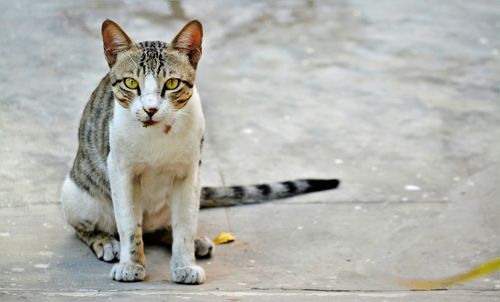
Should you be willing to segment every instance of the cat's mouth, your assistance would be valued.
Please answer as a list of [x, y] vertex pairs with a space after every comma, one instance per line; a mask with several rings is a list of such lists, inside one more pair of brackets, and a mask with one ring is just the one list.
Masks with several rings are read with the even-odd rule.
[[146, 121], [144, 121], [142, 122], [143, 126], [143, 127], [147, 128], [147, 127], [158, 123], [158, 122], [151, 119], [150, 119]]

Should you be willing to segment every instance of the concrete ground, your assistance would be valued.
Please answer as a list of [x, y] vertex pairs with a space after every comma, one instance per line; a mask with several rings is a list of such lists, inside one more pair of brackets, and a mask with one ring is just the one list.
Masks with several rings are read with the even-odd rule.
[[[500, 159], [499, 57], [500, 3], [493, 1], [400, 1], [396, 0], [282, 1], [27, 1], [1, 1], [0, 72], [1, 83], [0, 107], [0, 301], [103, 301], [108, 300], [153, 301], [158, 299], [204, 301], [499, 301], [500, 277], [498, 273], [443, 291], [417, 292], [404, 289], [395, 282], [397, 278], [435, 278], [452, 275], [500, 255]], [[160, 39], [169, 41], [187, 20], [199, 18], [205, 26], [204, 53], [199, 68], [198, 85], [207, 118], [207, 136], [203, 170], [205, 185], [242, 184], [302, 177], [338, 177], [344, 182], [339, 190], [259, 205], [207, 210], [201, 213], [199, 232], [211, 238], [226, 230], [238, 237], [234, 243], [218, 247], [215, 258], [200, 262], [207, 272], [208, 281], [202, 286], [172, 285], [168, 271], [169, 252], [161, 246], [147, 246], [148, 279], [140, 283], [117, 283], [107, 277], [112, 265], [98, 261], [62, 220], [58, 202], [59, 188], [76, 151], [76, 135], [80, 114], [92, 90], [107, 71], [100, 38], [100, 25], [105, 18], [115, 19], [137, 40]]]

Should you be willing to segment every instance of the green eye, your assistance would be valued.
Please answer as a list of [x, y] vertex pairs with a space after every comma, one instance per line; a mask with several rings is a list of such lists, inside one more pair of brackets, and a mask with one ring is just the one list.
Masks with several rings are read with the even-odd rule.
[[176, 89], [179, 85], [179, 80], [175, 78], [171, 78], [166, 81], [165, 86], [167, 90], [171, 90]]
[[126, 86], [127, 87], [131, 89], [137, 89], [138, 87], [138, 82], [132, 78], [126, 78], [124, 82]]

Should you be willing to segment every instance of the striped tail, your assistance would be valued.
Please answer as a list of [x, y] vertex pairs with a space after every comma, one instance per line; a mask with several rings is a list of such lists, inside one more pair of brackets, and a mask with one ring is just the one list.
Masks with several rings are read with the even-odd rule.
[[246, 204], [251, 204], [260, 203], [272, 200], [286, 198], [309, 193], [323, 191], [337, 188], [341, 182], [337, 179], [300, 179], [296, 180], [264, 184], [242, 186], [220, 187], [202, 187], [200, 208], [225, 207]]

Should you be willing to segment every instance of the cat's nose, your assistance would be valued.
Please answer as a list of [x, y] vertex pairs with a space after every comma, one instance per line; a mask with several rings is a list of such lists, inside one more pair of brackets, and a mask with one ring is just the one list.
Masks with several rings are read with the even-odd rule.
[[153, 107], [151, 108], [143, 108], [143, 110], [147, 113], [150, 118], [152, 118], [152, 117], [158, 110], [157, 108]]

